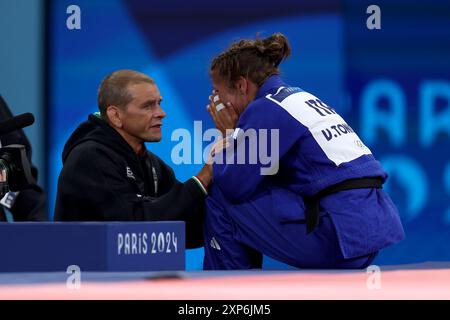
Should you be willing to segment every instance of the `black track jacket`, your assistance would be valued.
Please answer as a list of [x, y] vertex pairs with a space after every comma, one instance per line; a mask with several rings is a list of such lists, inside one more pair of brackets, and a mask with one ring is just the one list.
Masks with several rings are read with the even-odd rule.
[[195, 180], [191, 178], [184, 183], [179, 182], [175, 177], [173, 170], [154, 154], [146, 150], [142, 156], [138, 156], [131, 147], [122, 137], [119, 133], [97, 115], [93, 114], [72, 133], [65, 146], [62, 155], [63, 167], [59, 177], [54, 220], [59, 221], [167, 221], [182, 220], [186, 221], [186, 243], [188, 248], [198, 247], [203, 245], [201, 225], [204, 213], [204, 200], [206, 196]]

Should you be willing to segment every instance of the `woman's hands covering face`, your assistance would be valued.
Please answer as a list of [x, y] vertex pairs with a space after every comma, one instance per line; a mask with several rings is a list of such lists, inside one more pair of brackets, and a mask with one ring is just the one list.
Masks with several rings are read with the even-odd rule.
[[234, 130], [236, 126], [239, 116], [236, 111], [234, 107], [230, 102], [224, 103], [221, 101], [216, 91], [213, 91], [213, 95], [209, 96], [210, 104], [206, 107], [211, 116], [218, 130], [221, 131], [222, 135], [225, 136], [228, 130]]

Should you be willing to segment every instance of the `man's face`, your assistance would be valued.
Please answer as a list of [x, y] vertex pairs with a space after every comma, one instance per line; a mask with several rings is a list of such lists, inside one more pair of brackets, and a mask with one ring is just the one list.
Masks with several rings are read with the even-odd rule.
[[122, 129], [129, 135], [143, 142], [157, 142], [161, 140], [162, 136], [161, 128], [162, 120], [166, 115], [161, 106], [162, 98], [156, 84], [142, 83], [130, 85], [128, 88], [128, 92], [133, 98], [126, 107], [126, 109], [121, 111]]

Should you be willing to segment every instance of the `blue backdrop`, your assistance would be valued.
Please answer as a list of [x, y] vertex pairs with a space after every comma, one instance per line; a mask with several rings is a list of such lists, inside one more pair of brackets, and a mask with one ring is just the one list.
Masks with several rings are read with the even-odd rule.
[[[375, 263], [384, 264], [450, 259], [450, 252], [447, 248], [450, 238], [450, 164], [448, 151], [450, 128], [450, 63], [448, 58], [450, 51], [450, 6], [434, 1], [426, 2], [439, 8], [426, 10], [413, 1], [406, 8], [383, 1], [377, 2], [382, 10], [382, 30], [366, 29], [366, 7], [371, 4], [363, 1], [242, 1], [232, 0], [224, 2], [182, 1], [163, 1], [77, 0], [81, 12], [81, 30], [68, 30], [66, 9], [72, 1], [49, 1], [49, 62], [48, 163], [48, 184], [50, 208], [54, 208], [57, 180], [61, 167], [61, 151], [66, 140], [75, 127], [96, 109], [97, 88], [103, 77], [114, 70], [128, 68], [145, 72], [155, 79], [164, 98], [163, 107], [167, 113], [162, 142], [146, 146], [172, 166], [180, 180], [185, 180], [200, 170], [200, 165], [174, 165], [171, 160], [171, 150], [178, 143], [170, 140], [173, 129], [184, 128], [192, 131], [194, 120], [203, 120], [203, 131], [214, 126], [205, 110], [211, 88], [207, 72], [211, 59], [235, 40], [245, 37], [266, 36], [276, 32], [283, 32], [291, 42], [293, 54], [280, 68], [287, 81], [315, 94], [339, 111], [383, 163], [390, 176], [388, 189], [399, 208], [407, 235], [406, 240], [382, 253]], [[203, 251], [199, 249], [187, 252], [187, 269], [200, 269]], [[282, 268], [287, 267], [265, 258], [265, 268]]]
[[350, 121], [357, 125], [359, 134], [379, 158], [390, 175], [387, 187], [400, 211], [407, 237], [405, 241], [384, 251], [377, 261], [406, 263], [433, 260], [450, 260], [450, 150], [449, 146], [450, 118], [450, 2], [432, 0], [428, 1], [378, 1], [382, 14], [382, 30], [369, 30], [364, 27], [361, 14], [372, 3], [367, 1], [348, 1], [344, 11], [346, 52], [346, 86], [349, 91], [353, 116]]

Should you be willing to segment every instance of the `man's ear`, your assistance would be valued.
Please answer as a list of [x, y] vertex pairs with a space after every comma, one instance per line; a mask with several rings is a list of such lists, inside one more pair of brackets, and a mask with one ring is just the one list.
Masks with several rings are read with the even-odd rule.
[[111, 105], [107, 107], [106, 114], [108, 120], [111, 125], [118, 128], [122, 128], [123, 124], [122, 123], [122, 116], [120, 111], [121, 111], [117, 106]]

